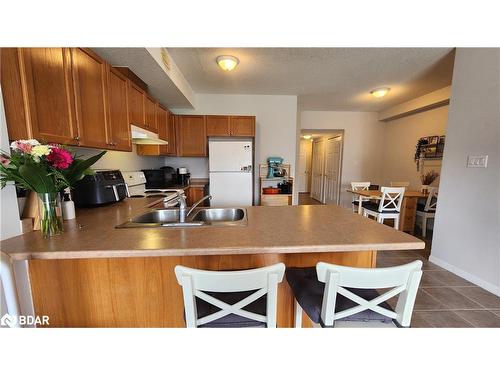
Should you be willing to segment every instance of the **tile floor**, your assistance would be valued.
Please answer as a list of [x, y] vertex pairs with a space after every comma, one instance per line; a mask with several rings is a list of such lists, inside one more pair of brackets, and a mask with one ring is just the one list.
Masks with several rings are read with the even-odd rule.
[[[417, 251], [392, 251], [379, 252], [377, 256], [377, 267], [385, 267], [399, 265], [418, 259], [423, 260], [423, 275], [415, 303], [411, 327], [455, 327], [459, 328], [466, 327], [491, 327], [500, 328], [500, 298], [456, 275], [433, 264], [428, 261], [430, 250], [431, 242], [426, 240], [426, 249]], [[395, 306], [396, 298], [388, 301], [391, 306]], [[427, 235], [432, 237], [432, 231]]]

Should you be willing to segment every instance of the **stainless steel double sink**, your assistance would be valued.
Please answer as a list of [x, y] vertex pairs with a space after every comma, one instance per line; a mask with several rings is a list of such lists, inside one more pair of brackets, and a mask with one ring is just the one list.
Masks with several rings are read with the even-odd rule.
[[136, 216], [124, 223], [115, 227], [117, 228], [160, 227], [171, 227], [184, 228], [206, 226], [236, 226], [247, 225], [247, 218], [246, 209], [242, 208], [203, 208], [196, 211], [193, 214], [186, 218], [185, 222], [180, 222], [180, 216], [179, 209], [162, 209], [153, 209], [140, 215]]

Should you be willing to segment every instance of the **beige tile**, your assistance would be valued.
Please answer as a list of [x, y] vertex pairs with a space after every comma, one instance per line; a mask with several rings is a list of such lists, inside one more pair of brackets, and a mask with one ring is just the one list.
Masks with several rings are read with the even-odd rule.
[[459, 328], [472, 327], [472, 325], [453, 311], [415, 311], [413, 314], [413, 318], [418, 322], [423, 321], [427, 324], [433, 327], [440, 328]]
[[500, 310], [488, 310], [490, 311], [500, 317]]
[[488, 309], [500, 309], [500, 297], [497, 296], [479, 287], [454, 287], [453, 289], [469, 298]]
[[482, 306], [473, 301], [449, 287], [432, 287], [430, 288], [424, 288], [425, 292], [429, 294], [429, 295], [443, 304], [450, 309], [482, 309]]
[[440, 271], [429, 271], [433, 279], [440, 281], [443, 285], [448, 286], [475, 286], [475, 285], [460, 277], [448, 271], [444, 270]]
[[500, 328], [500, 317], [489, 311], [485, 310], [456, 310], [455, 313], [470, 323], [475, 327], [488, 328]]
[[417, 313], [413, 313], [410, 326], [412, 328], [432, 328], [433, 326], [424, 319], [418, 314]]

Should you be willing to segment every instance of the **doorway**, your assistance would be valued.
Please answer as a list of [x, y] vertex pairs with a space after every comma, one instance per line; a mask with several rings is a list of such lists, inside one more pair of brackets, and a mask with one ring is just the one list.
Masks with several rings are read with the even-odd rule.
[[[303, 131], [302, 138], [300, 143], [299, 160], [299, 192], [304, 195], [306, 186], [310, 186], [309, 197], [318, 202], [324, 204], [339, 204], [340, 200], [341, 166], [342, 162], [343, 136], [342, 132], [338, 132], [332, 133], [331, 131], [323, 133], [317, 132]], [[310, 165], [307, 163], [310, 159]]]

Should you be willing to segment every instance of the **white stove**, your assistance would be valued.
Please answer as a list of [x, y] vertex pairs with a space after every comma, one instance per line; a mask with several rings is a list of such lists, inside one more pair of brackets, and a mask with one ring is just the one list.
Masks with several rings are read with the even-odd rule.
[[146, 189], [146, 179], [144, 173], [141, 171], [122, 171], [123, 178], [128, 186], [129, 194], [129, 198], [138, 198], [151, 197], [166, 198], [164, 203], [168, 203], [170, 201], [174, 201], [177, 196], [179, 192], [182, 192], [182, 190], [174, 189]]

